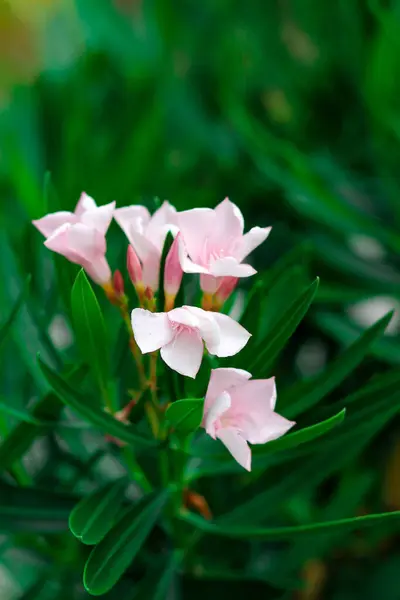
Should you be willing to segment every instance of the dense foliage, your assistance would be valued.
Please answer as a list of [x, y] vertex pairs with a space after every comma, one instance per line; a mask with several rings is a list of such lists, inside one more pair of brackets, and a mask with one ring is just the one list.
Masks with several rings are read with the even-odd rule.
[[[109, 590], [104, 598], [259, 598], [398, 599], [398, 535], [399, 483], [398, 411], [400, 407], [398, 319], [389, 313], [399, 302], [399, 115], [397, 81], [399, 2], [334, 2], [322, 5], [310, 0], [233, 5], [225, 0], [183, 3], [80, 0], [48, 7], [20, 1], [18, 10], [5, 0], [0, 3], [0, 18], [16, 48], [20, 39], [26, 40], [24, 59], [0, 46], [2, 69], [0, 185], [1, 190], [0, 383], [0, 555], [5, 599], [41, 600], [90, 598], [88, 593]], [[72, 265], [48, 252], [30, 222], [53, 210], [73, 208], [83, 188], [101, 204], [115, 200], [120, 207], [137, 201], [155, 210], [158, 195], [167, 198], [179, 209], [214, 205], [227, 195], [241, 207], [248, 225], [273, 225], [271, 236], [253, 258], [259, 275], [240, 285], [234, 297], [240, 320], [253, 335], [250, 343], [229, 365], [249, 369], [256, 377], [277, 376], [279, 412], [297, 422], [296, 429], [277, 441], [253, 449], [253, 471], [247, 474], [220, 446], [218, 452], [198, 433], [189, 446], [173, 435], [166, 446], [152, 448], [147, 422], [139, 406], [128, 428], [103, 411], [97, 372], [120, 407], [125, 404], [138, 379], [117, 308]], [[160, 369], [159, 390], [166, 400], [203, 398], [212, 362], [194, 382], [171, 377], [168, 369]], [[109, 233], [109, 257], [113, 271], [125, 263], [126, 244], [114, 223]], [[165, 493], [164, 454], [171, 478], [185, 484], [186, 512]], [[46, 31], [38, 26], [37, 11], [48, 11]], [[196, 299], [197, 290], [185, 276], [185, 292]], [[87, 330], [98, 332], [95, 344], [88, 350]], [[85, 303], [70, 301], [76, 286]], [[124, 439], [128, 446], [120, 447], [105, 436]], [[131, 287], [130, 308], [136, 303]], [[92, 307], [80, 315], [78, 307]]]

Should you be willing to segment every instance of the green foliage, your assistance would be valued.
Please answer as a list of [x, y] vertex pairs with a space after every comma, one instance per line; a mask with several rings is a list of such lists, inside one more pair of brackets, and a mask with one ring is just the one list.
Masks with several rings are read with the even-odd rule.
[[[0, 16], [9, 48], [23, 48], [21, 53], [0, 48], [2, 98], [0, 180], [2, 199], [0, 211], [0, 596], [12, 600], [80, 600], [104, 593], [105, 600], [228, 598], [308, 598], [314, 568], [323, 576], [314, 597], [342, 600], [396, 599], [400, 558], [396, 549], [398, 526], [398, 428], [400, 405], [398, 310], [400, 298], [399, 110], [399, 2], [271, 2], [243, 6], [212, 0], [191, 5], [110, 0], [76, 0], [70, 3], [8, 2]], [[214, 205], [228, 195], [244, 212], [246, 227], [273, 225], [269, 239], [248, 258], [259, 274], [241, 283], [223, 310], [233, 309], [253, 337], [243, 351], [230, 359], [205, 358], [195, 382], [174, 373], [159, 358], [156, 367], [157, 385], [140, 393], [140, 375], [129, 351], [129, 335], [118, 311], [76, 266], [43, 248], [43, 239], [29, 221], [58, 210], [73, 210], [83, 188], [101, 204], [116, 199], [118, 206], [140, 203], [154, 211], [158, 194], [180, 209]], [[212, 440], [200, 426], [210, 369], [222, 366], [245, 368], [255, 377], [277, 377], [277, 411], [297, 424], [286, 436], [252, 448], [252, 473], [245, 473], [218, 440]], [[107, 235], [107, 254], [112, 270], [124, 268], [126, 243], [114, 224]], [[197, 277], [185, 275], [175, 306], [198, 303]], [[157, 307], [164, 310], [163, 267], [172, 238], [164, 243]], [[125, 276], [128, 311], [139, 304]], [[163, 422], [154, 440], [150, 419]], [[143, 357], [145, 378], [150, 372], [151, 358]], [[119, 412], [131, 401], [133, 407], [127, 418]]]

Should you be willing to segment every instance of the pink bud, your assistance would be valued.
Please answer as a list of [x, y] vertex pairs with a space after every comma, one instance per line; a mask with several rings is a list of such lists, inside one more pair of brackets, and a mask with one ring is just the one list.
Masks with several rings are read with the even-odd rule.
[[124, 281], [121, 273], [118, 269], [114, 272], [113, 279], [113, 284], [114, 290], [117, 296], [123, 296], [124, 294]]
[[178, 233], [172, 244], [165, 261], [164, 280], [164, 287], [165, 295], [175, 298], [179, 290], [182, 281], [183, 273], [179, 258], [179, 243], [180, 233]]
[[133, 247], [129, 244], [127, 252], [127, 269], [131, 280], [134, 286], [142, 283], [142, 268], [138, 257]]
[[236, 287], [238, 281], [237, 277], [226, 276], [222, 278], [222, 281], [216, 293], [217, 299], [218, 304], [222, 305], [228, 298]]

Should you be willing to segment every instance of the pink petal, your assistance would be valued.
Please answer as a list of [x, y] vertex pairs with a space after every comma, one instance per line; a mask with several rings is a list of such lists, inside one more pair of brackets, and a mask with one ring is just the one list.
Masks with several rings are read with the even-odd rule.
[[197, 329], [200, 335], [204, 341], [207, 349], [211, 354], [215, 354], [214, 350], [219, 347], [220, 341], [220, 328], [216, 322], [214, 313], [211, 313], [197, 307], [186, 306], [183, 308], [194, 316], [196, 320], [196, 325], [194, 325]]
[[187, 250], [184, 242], [182, 236], [179, 241], [179, 260], [183, 271], [187, 273], [207, 273], [209, 272], [207, 268], [201, 265], [195, 263], [189, 258]]
[[247, 443], [235, 428], [222, 428], [217, 431], [217, 436], [227, 448], [237, 462], [244, 468], [249, 471], [251, 471], [251, 451]]
[[213, 317], [219, 327], [220, 332], [219, 341], [212, 349], [209, 349], [210, 353], [214, 354], [220, 357], [225, 357], [232, 356], [240, 352], [247, 343], [251, 336], [249, 332], [236, 321], [227, 315], [219, 313], [213, 313]]
[[159, 275], [161, 255], [152, 243], [141, 233], [137, 231], [133, 231], [129, 238], [131, 240], [131, 244], [136, 252], [142, 263], [143, 279], [143, 283], [154, 291], [157, 291], [159, 282]]
[[98, 230], [101, 234], [105, 235], [109, 227], [112, 220], [115, 207], [115, 201], [106, 205], [85, 211], [80, 218], [81, 223], [94, 228]]
[[275, 407], [276, 399], [276, 394], [275, 377], [269, 379], [259, 380], [251, 380], [246, 382], [241, 386], [231, 390], [232, 402], [232, 414], [238, 415], [249, 414], [256, 415], [255, 418], [259, 420], [261, 426], [263, 422], [267, 422]]
[[71, 248], [69, 241], [69, 235], [72, 224], [66, 223], [57, 229], [44, 243], [47, 248], [59, 254], [65, 256], [69, 260], [74, 263], [81, 264], [83, 257], [73, 248]]
[[216, 223], [216, 214], [212, 209], [204, 208], [197, 208], [177, 213], [177, 224], [182, 234], [185, 246], [190, 257], [196, 264], [204, 265], [205, 256], [203, 256], [207, 240], [210, 236]]
[[33, 225], [47, 238], [54, 234], [54, 233], [58, 228], [67, 223], [73, 224], [78, 222], [77, 217], [72, 213], [65, 211], [58, 212], [47, 215], [40, 219], [32, 221]]
[[210, 266], [210, 273], [216, 277], [226, 276], [235, 277], [248, 277], [253, 275], [257, 272], [254, 268], [249, 265], [245, 264], [241, 264], [236, 258], [232, 257], [225, 257], [215, 260]]
[[243, 386], [251, 377], [251, 374], [245, 370], [232, 368], [219, 368], [211, 370], [211, 374], [206, 394], [205, 405], [205, 413], [207, 411], [215, 399], [225, 391], [228, 391], [235, 387]]
[[270, 227], [262, 228], [258, 227], [254, 227], [247, 233], [243, 236], [237, 249], [235, 255], [239, 262], [243, 260], [257, 247], [266, 240], [272, 228]]
[[128, 239], [132, 245], [132, 236], [135, 231], [144, 235], [145, 229], [150, 220], [150, 214], [146, 207], [137, 205], [116, 209], [114, 212], [114, 217], [118, 224], [124, 232]]
[[136, 342], [142, 353], [152, 352], [171, 342], [174, 336], [174, 332], [171, 327], [166, 313], [155, 313], [139, 308], [132, 310], [131, 319], [133, 332]]
[[106, 244], [104, 236], [94, 229], [79, 223], [72, 225], [66, 224], [61, 227], [50, 237], [45, 242], [45, 246], [53, 251], [63, 255], [71, 261], [80, 264], [82, 260], [86, 261], [90, 263], [99, 258], [104, 257], [106, 250]]
[[105, 257], [103, 256], [92, 262], [88, 263], [82, 261], [82, 265], [87, 273], [96, 284], [103, 285], [111, 280], [112, 275], [111, 270], [107, 261]]
[[97, 208], [97, 205], [93, 198], [88, 195], [84, 192], [83, 191], [75, 209], [75, 214], [78, 219], [80, 219], [84, 212], [88, 211], [89, 210], [93, 210]]
[[167, 233], [170, 230], [177, 234], [176, 219], [177, 211], [169, 202], [165, 201], [158, 210], [155, 211], [148, 224], [146, 230], [146, 236], [161, 253]]
[[195, 378], [200, 367], [203, 354], [203, 344], [197, 333], [189, 330], [181, 330], [170, 343], [161, 348], [161, 357], [170, 368], [185, 376]]
[[166, 257], [164, 275], [164, 290], [166, 295], [174, 297], [177, 295], [181, 285], [183, 275], [183, 271], [179, 259], [179, 245], [180, 233], [178, 233]]
[[230, 390], [231, 400], [231, 407], [229, 411], [229, 417], [240, 430], [246, 439], [251, 443], [264, 443], [281, 436], [295, 424], [282, 417], [273, 411], [276, 400], [276, 391], [274, 377], [266, 380], [252, 380], [239, 387]]
[[217, 218], [216, 222], [217, 222], [216, 228], [218, 232], [218, 236], [221, 236], [221, 240], [228, 240], [234, 238], [238, 238], [242, 236], [244, 227], [244, 221], [243, 216], [239, 208], [226, 197], [221, 203], [216, 206], [215, 211]]
[[216, 435], [215, 426], [216, 421], [230, 408], [231, 404], [231, 399], [228, 393], [224, 391], [218, 396], [217, 396], [213, 402], [209, 404], [207, 411], [203, 416], [203, 426], [208, 434], [215, 439]]
[[197, 328], [199, 323], [197, 315], [193, 311], [189, 310], [191, 307], [184, 306], [179, 308], [174, 309], [168, 312], [168, 317], [171, 322], [177, 324], [192, 328]]

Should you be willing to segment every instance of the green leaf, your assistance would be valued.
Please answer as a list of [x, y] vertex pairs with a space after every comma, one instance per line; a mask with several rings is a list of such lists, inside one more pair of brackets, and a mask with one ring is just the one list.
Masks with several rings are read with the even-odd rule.
[[95, 405], [84, 395], [73, 389], [61, 376], [51, 369], [38, 357], [39, 365], [46, 379], [62, 402], [81, 415], [81, 417], [88, 421], [103, 432], [129, 444], [134, 444], [146, 446], [154, 446], [159, 443], [153, 439], [147, 438], [137, 433], [135, 427], [131, 425], [126, 425], [117, 420], [111, 415]]
[[[358, 338], [362, 331], [362, 328], [355, 324], [347, 318], [342, 315], [325, 312], [317, 312], [315, 316], [315, 321], [322, 331], [326, 333], [339, 342], [347, 344], [352, 343]], [[375, 341], [370, 350], [372, 355], [391, 364], [399, 365], [400, 361], [400, 345], [396, 338], [387, 337]]]
[[6, 403], [0, 401], [0, 413], [4, 413], [16, 418], [19, 420], [38, 426], [44, 425], [44, 423], [30, 414], [29, 412], [14, 408], [14, 407], [10, 406]]
[[204, 399], [189, 398], [176, 401], [170, 404], [166, 412], [166, 418], [169, 423], [175, 430], [183, 432], [191, 432], [197, 429], [200, 425], [202, 419], [204, 403]]
[[164, 600], [169, 597], [169, 591], [175, 575], [182, 559], [182, 555], [180, 551], [175, 551], [168, 559], [166, 562], [164, 559], [162, 566], [151, 570], [144, 580], [139, 585], [133, 598], [135, 600]]
[[102, 488], [84, 498], [75, 506], [70, 515], [69, 520], [69, 526], [72, 533], [84, 544], [93, 545], [98, 543], [106, 535], [113, 525], [116, 516], [124, 499], [124, 490], [126, 486], [126, 479], [120, 479], [120, 480], [109, 483]]
[[[35, 406], [32, 411], [32, 419], [40, 421], [40, 426], [36, 423], [24, 422], [15, 427], [7, 437], [3, 441], [0, 446], [0, 469], [6, 470], [12, 467], [13, 463], [21, 458], [30, 447], [34, 440], [39, 436], [44, 434], [50, 428], [55, 426], [59, 419], [61, 413], [62, 405], [57, 396], [53, 393], [49, 393], [42, 398]], [[71, 370], [66, 376], [67, 379], [75, 382], [80, 383], [86, 374], [86, 367], [81, 366]]]
[[282, 393], [280, 399], [283, 405], [287, 407], [284, 414], [289, 418], [293, 418], [304, 411], [312, 407], [316, 404], [342, 382], [361, 362], [368, 353], [373, 343], [383, 334], [394, 313], [390, 312], [368, 329], [347, 349], [343, 352], [333, 361], [328, 366], [323, 372], [308, 380], [295, 385], [287, 391]]
[[107, 389], [108, 385], [109, 367], [108, 342], [105, 324], [101, 310], [94, 292], [91, 285], [88, 280], [85, 273], [82, 269], [78, 274], [72, 289], [71, 300], [72, 313], [77, 341], [80, 347], [82, 358], [88, 363], [101, 390], [104, 398], [108, 397]]
[[0, 349], [8, 334], [19, 312], [21, 307], [25, 300], [29, 289], [29, 285], [31, 278], [30, 274], [26, 280], [24, 285], [9, 315], [5, 322], [0, 326]]
[[211, 522], [192, 514], [186, 513], [180, 515], [181, 519], [206, 533], [213, 535], [239, 539], [266, 541], [273, 540], [289, 539], [290, 540], [300, 536], [311, 536], [319, 534], [325, 534], [349, 532], [369, 527], [377, 526], [391, 522], [396, 528], [396, 522], [400, 520], [400, 511], [394, 511], [396, 512], [376, 514], [360, 517], [342, 519], [338, 520], [291, 527], [266, 528], [262, 527], [250, 527], [230, 525], [221, 525], [216, 522]]
[[54, 533], [63, 532], [68, 529], [68, 516], [77, 499], [73, 496], [63, 495], [46, 490], [20, 488], [1, 482], [0, 487], [0, 532], [4, 533], [17, 532], [26, 533], [30, 532], [41, 533]]
[[169, 489], [162, 492], [148, 495], [128, 510], [106, 536], [93, 550], [86, 564], [84, 572], [84, 584], [87, 591], [93, 595], [101, 595], [107, 592], [114, 586], [137, 555], [156, 523], [167, 501], [169, 494]]
[[172, 233], [168, 230], [164, 243], [161, 257], [159, 277], [159, 285], [157, 295], [157, 308], [158, 312], [164, 312], [165, 308], [164, 278], [165, 264], [167, 256], [172, 245], [174, 240]]
[[298, 296], [298, 297], [284, 312], [273, 328], [269, 332], [267, 339], [257, 345], [253, 350], [253, 354], [254, 358], [248, 367], [249, 371], [253, 373], [253, 377], [265, 377], [272, 366], [274, 361], [305, 315], [316, 294], [318, 288], [319, 280], [317, 277], [312, 284]]

